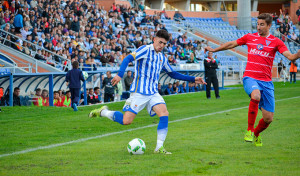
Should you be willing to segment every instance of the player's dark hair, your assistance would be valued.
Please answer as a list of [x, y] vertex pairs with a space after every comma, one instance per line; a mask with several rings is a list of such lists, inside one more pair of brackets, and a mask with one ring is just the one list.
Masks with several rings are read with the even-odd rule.
[[165, 30], [163, 29], [160, 30], [156, 33], [156, 37], [163, 38], [167, 41], [169, 41], [170, 37], [169, 33]]
[[98, 87], [95, 87], [94, 90], [95, 91], [101, 88]]
[[59, 95], [59, 92], [58, 91], [54, 91], [54, 93], [52, 94], [58, 93]]
[[75, 69], [77, 69], [79, 66], [79, 62], [77, 61], [75, 61], [72, 63], [72, 67]]
[[72, 92], [68, 91], [70, 90], [66, 91], [65, 95]]
[[256, 18], [260, 19], [265, 20], [267, 24], [268, 25], [272, 24], [273, 18], [269, 13], [263, 13], [261, 14]]

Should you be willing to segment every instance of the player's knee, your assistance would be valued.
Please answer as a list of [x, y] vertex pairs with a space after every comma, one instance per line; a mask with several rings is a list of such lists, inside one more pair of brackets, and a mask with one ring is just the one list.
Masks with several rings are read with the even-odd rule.
[[264, 121], [269, 124], [273, 121], [273, 118], [265, 118]]
[[159, 116], [169, 116], [169, 112], [166, 110], [162, 112]]
[[260, 101], [261, 97], [260, 93], [257, 93], [253, 94], [251, 98], [256, 100], [259, 101]]
[[123, 119], [123, 125], [129, 125], [133, 122], [131, 120], [127, 119]]

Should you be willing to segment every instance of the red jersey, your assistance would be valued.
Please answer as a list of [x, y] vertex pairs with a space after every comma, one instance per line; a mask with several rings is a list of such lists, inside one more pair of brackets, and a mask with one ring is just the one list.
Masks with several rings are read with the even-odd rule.
[[243, 78], [244, 77], [249, 77], [262, 81], [272, 81], [272, 68], [274, 59], [277, 51], [281, 53], [288, 51], [288, 50], [284, 43], [279, 39], [270, 34], [266, 37], [261, 37], [258, 33], [254, 33], [254, 34], [249, 33], [238, 39], [237, 42], [238, 45], [247, 45], [248, 47], [248, 58], [246, 67]]

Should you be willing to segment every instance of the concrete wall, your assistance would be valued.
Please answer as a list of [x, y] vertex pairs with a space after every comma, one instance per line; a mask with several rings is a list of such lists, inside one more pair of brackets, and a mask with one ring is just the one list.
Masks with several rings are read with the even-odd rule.
[[189, 3], [186, 3], [189, 1], [178, 1], [174, 2], [168, 2], [168, 4], [176, 8], [177, 9], [179, 9], [181, 11], [188, 11], [189, 9]]
[[[180, 11], [184, 17], [195, 17], [208, 18], [212, 18], [219, 17], [220, 12], [204, 11], [206, 12], [196, 12], [184, 11]], [[229, 12], [228, 11], [227, 16], [229, 20], [229, 23], [232, 25], [238, 25], [236, 24], [237, 18], [237, 12], [235, 11], [233, 12]], [[154, 15], [154, 11], [160, 12], [159, 10], [155, 9], [156, 10], [152, 9], [150, 10], [146, 10], [147, 15]], [[166, 11], [169, 17], [173, 18], [175, 11]], [[257, 17], [259, 14], [259, 12], [257, 11], [255, 12], [251, 12], [251, 16], [253, 17]]]
[[112, 3], [118, 4], [122, 4], [128, 7], [129, 7], [131, 6], [129, 2], [128, 1], [112, 0], [95, 0], [95, 1], [98, 5], [100, 7], [104, 6], [104, 8], [107, 12], [108, 11], [110, 10], [112, 5], [114, 4]]
[[293, 1], [290, 1], [289, 15], [290, 15], [294, 24], [297, 24], [298, 22], [298, 15], [297, 17], [296, 12], [298, 8], [300, 5], [300, 0], [298, 0], [297, 3], [293, 3]]

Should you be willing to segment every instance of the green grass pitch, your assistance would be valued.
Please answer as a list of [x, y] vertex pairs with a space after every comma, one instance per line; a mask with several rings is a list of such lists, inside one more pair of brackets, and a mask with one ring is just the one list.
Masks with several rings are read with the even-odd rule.
[[[241, 85], [236, 89], [220, 91], [221, 99], [206, 100], [204, 92], [164, 97], [170, 114], [169, 119], [169, 130], [165, 145], [166, 149], [172, 152], [172, 155], [164, 155], [152, 154], [156, 144], [156, 125], [160, 119], [156, 117], [150, 117], [144, 109], [130, 126], [122, 126], [105, 118], [88, 119], [87, 114], [96, 107], [81, 107], [78, 112], [74, 112], [70, 109], [51, 107], [3, 107], [0, 113], [0, 175], [81, 175], [214, 175], [293, 175], [300, 175], [300, 84], [291, 84], [275, 83], [276, 110], [273, 122], [267, 130], [262, 133], [263, 147], [256, 147], [252, 144], [243, 141], [243, 135], [247, 127], [247, 115], [249, 100]], [[144, 140], [147, 148], [144, 155], [130, 155], [127, 151], [126, 147], [129, 141], [137, 137]], [[125, 102], [109, 104], [109, 109], [120, 110]], [[131, 131], [129, 130], [144, 126], [148, 127]], [[87, 140], [79, 140], [95, 136], [99, 137]], [[262, 116], [259, 111], [256, 124]], [[196, 117], [187, 120], [179, 121], [190, 117]], [[7, 155], [19, 151], [25, 152]], [[69, 140], [74, 142], [68, 144]], [[38, 147], [48, 147], [38, 149]], [[111, 134], [107, 136], [100, 135]]]

